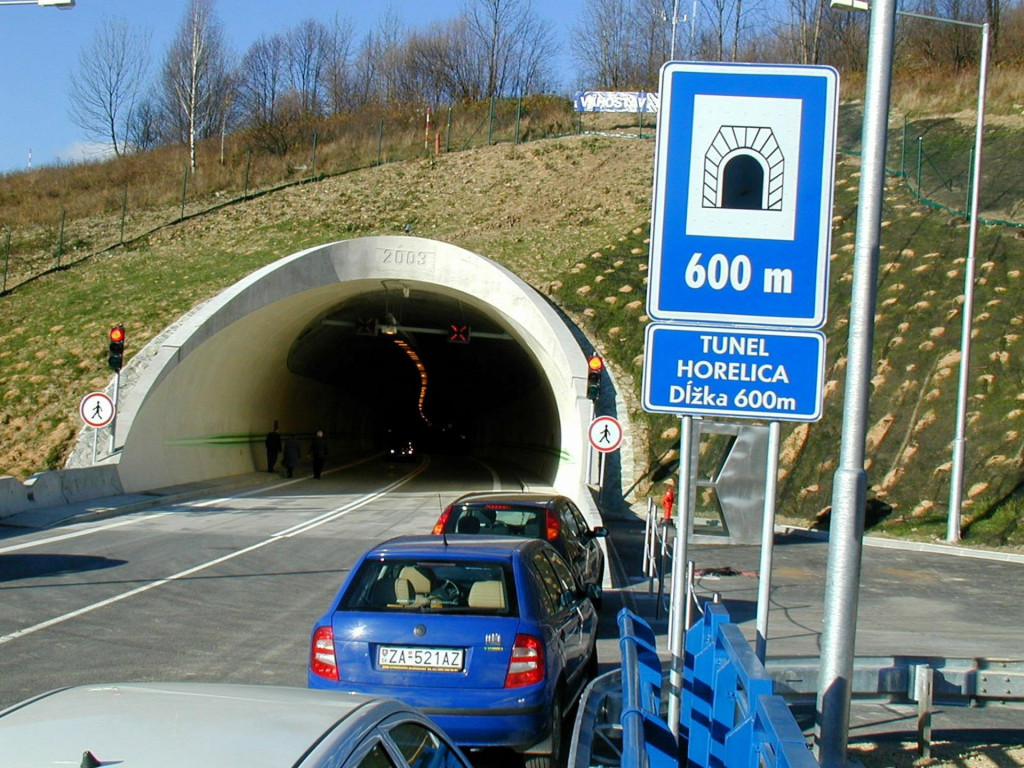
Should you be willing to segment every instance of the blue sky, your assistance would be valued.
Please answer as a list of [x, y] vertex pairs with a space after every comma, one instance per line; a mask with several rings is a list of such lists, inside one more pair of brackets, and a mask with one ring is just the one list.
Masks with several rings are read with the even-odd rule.
[[[79, 0], [71, 10], [31, 5], [0, 6], [0, 139], [0, 173], [27, 169], [31, 152], [31, 167], [81, 159], [90, 150], [81, 130], [69, 119], [67, 105], [68, 82], [81, 50], [89, 44], [96, 30], [111, 18], [121, 18], [151, 33], [151, 67], [155, 70], [182, 20], [189, 0]], [[414, 29], [457, 15], [463, 0], [391, 0], [387, 3], [362, 0], [213, 0], [216, 11], [234, 51], [243, 52], [260, 36], [288, 30], [306, 17], [330, 22], [336, 14], [353, 22], [358, 42], [390, 8]], [[585, 0], [534, 0], [537, 16], [552, 23], [559, 45], [558, 71], [570, 71], [569, 36]]]

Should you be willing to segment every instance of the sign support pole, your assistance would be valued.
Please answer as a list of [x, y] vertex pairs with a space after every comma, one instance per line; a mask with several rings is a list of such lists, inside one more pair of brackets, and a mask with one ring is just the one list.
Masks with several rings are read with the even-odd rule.
[[755, 651], [758, 660], [764, 663], [766, 655], [766, 650], [773, 556], [775, 511], [775, 502], [777, 494], [778, 462], [780, 438], [780, 422], [774, 421], [769, 424], [767, 455], [767, 471], [766, 475], [758, 587]]
[[816, 709], [815, 749], [819, 764], [828, 768], [848, 766], [849, 723], [867, 482], [864, 462], [871, 383], [873, 335], [885, 170], [885, 162], [896, 9], [896, 0], [877, 0], [871, 8], [867, 76], [862, 134], [863, 151], [858, 206], [848, 340], [848, 356], [839, 462], [834, 478], [824, 602], [824, 617]]
[[687, 557], [687, 547], [690, 524], [691, 474], [690, 467], [693, 437], [692, 416], [684, 415], [681, 420], [679, 475], [676, 518], [676, 539], [672, 563], [669, 647], [671, 657], [668, 702], [668, 721], [671, 733], [678, 739], [680, 724], [683, 668], [684, 659], [685, 613], [688, 596], [686, 575]]

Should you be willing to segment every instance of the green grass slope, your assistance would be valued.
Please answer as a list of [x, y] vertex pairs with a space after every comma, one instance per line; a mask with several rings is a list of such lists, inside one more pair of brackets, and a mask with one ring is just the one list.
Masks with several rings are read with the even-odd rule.
[[[127, 324], [129, 355], [191, 307], [263, 265], [308, 246], [350, 237], [405, 232], [450, 242], [499, 260], [548, 295], [585, 329], [614, 368], [647, 451], [642, 459], [640, 492], [661, 493], [658, 481], [673, 472], [679, 420], [638, 410], [642, 362], [653, 141], [583, 136], [491, 147], [362, 170], [255, 199], [161, 230], [131, 247], [98, 254], [68, 269], [25, 284], [0, 300], [0, 471], [19, 476], [61, 466], [79, 427], [76, 403], [85, 392], [106, 385], [105, 332], [114, 321]], [[893, 510], [876, 527], [891, 534], [925, 539], [944, 536], [955, 411], [967, 228], [947, 212], [920, 203], [894, 178], [886, 192], [875, 331], [875, 359], [868, 442], [870, 496]], [[979, 234], [965, 489], [965, 540], [973, 545], [1018, 547], [1024, 544], [1021, 509], [1015, 495], [1024, 473], [1024, 313], [1019, 298], [1024, 278], [1024, 242], [1011, 227], [983, 227]], [[784, 425], [778, 510], [785, 519], [812, 521], [829, 506], [840, 437], [858, 181], [858, 162], [846, 157], [838, 166], [834, 214], [825, 410], [820, 423]]]

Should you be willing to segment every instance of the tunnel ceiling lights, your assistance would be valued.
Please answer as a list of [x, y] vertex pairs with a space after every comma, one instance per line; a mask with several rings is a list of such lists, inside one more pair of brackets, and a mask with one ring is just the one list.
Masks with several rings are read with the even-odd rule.
[[[449, 335], [451, 327], [459, 325], [468, 329], [466, 324], [451, 324], [442, 328], [404, 325], [398, 322], [387, 322], [383, 323], [374, 318], [358, 318], [354, 321], [323, 319], [320, 325], [353, 328], [357, 335], [375, 335], [382, 334], [391, 336], [399, 333], [410, 334]], [[488, 339], [508, 341], [513, 341], [512, 337], [507, 332], [496, 332], [480, 331], [473, 328], [472, 333], [472, 339]]]

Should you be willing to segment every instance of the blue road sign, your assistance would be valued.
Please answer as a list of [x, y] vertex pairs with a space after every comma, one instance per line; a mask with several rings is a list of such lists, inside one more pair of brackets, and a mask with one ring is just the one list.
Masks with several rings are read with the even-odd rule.
[[783, 421], [816, 421], [821, 417], [826, 343], [824, 335], [817, 331], [729, 328], [653, 323], [646, 328], [643, 385], [643, 408], [648, 411], [692, 415], [741, 417]]
[[648, 313], [654, 320], [820, 328], [826, 319], [837, 105], [838, 74], [830, 67], [671, 62], [662, 67], [655, 161]]

